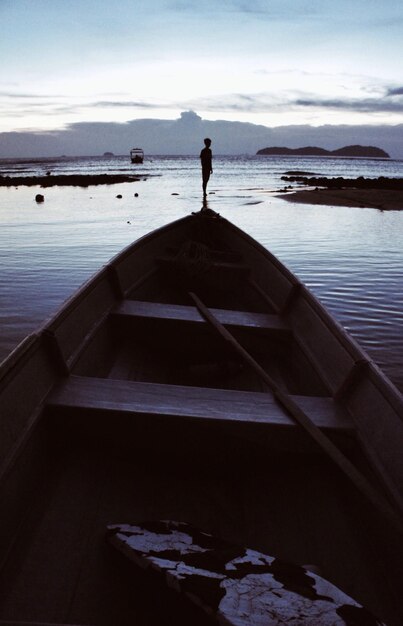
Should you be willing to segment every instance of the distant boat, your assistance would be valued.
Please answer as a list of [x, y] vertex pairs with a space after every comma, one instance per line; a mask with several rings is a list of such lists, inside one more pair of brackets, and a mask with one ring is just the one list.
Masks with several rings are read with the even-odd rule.
[[134, 163], [139, 164], [143, 163], [144, 157], [144, 153], [142, 149], [140, 148], [133, 148], [130, 152], [131, 162]]

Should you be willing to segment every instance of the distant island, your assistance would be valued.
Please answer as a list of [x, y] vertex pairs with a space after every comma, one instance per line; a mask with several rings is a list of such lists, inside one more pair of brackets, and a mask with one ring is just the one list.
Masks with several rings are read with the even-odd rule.
[[114, 153], [112, 152], [106, 151], [108, 152], [104, 152], [103, 155], [105, 157], [110, 157], [114, 156]]
[[317, 147], [306, 147], [293, 149], [285, 147], [268, 147], [260, 150], [255, 154], [268, 156], [272, 155], [283, 156], [324, 156], [374, 158], [390, 158], [390, 155], [380, 148], [369, 146], [351, 145], [332, 151]]

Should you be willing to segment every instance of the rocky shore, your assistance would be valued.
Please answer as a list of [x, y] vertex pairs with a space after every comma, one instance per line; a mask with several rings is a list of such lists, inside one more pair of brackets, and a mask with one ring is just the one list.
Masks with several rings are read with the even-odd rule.
[[36, 186], [44, 188], [55, 186], [74, 186], [87, 187], [91, 185], [108, 185], [131, 182], [135, 182], [141, 180], [140, 178], [132, 175], [115, 175], [111, 174], [81, 175], [76, 174], [72, 175], [57, 175], [35, 176], [0, 176], [0, 187]]
[[403, 178], [393, 178], [379, 177], [375, 179], [360, 177], [353, 179], [349, 179], [341, 177], [334, 178], [322, 177], [310, 177], [302, 175], [295, 175], [289, 176], [285, 175], [281, 177], [281, 179], [288, 182], [295, 182], [309, 186], [322, 187], [334, 189], [350, 188], [367, 189], [388, 189], [403, 190]]

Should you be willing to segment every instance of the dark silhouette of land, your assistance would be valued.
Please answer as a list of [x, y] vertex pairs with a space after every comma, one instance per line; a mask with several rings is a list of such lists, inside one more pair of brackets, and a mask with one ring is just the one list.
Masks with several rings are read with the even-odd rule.
[[379, 177], [374, 179], [372, 178], [365, 178], [361, 176], [355, 179], [351, 179], [340, 177], [333, 178], [321, 177], [311, 177], [295, 175], [293, 176], [287, 176], [283, 175], [281, 179], [288, 182], [297, 182], [304, 185], [331, 188], [357, 188], [366, 189], [370, 188], [375, 189], [393, 189], [403, 191], [403, 178], [393, 178]]
[[255, 154], [267, 156], [273, 155], [294, 156], [322, 156], [345, 157], [390, 158], [390, 155], [383, 150], [373, 146], [369, 146], [351, 145], [332, 151], [317, 147], [305, 147], [294, 149], [283, 147], [268, 147], [260, 150]]
[[0, 187], [31, 186], [38, 185], [42, 187], [61, 186], [77, 186], [86, 187], [92, 185], [98, 185], [107, 184], [107, 185], [139, 181], [140, 178], [130, 175], [114, 175], [108, 174], [86, 175], [78, 175], [57, 175], [35, 176], [0, 176]]

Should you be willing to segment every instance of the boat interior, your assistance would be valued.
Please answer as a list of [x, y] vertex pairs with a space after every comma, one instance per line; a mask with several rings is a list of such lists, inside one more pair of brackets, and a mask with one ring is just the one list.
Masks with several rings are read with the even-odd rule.
[[[358, 404], [361, 385], [378, 389], [370, 377], [357, 381], [355, 363], [363, 356], [302, 293], [299, 283], [268, 253], [215, 218], [189, 217], [130, 246], [97, 274], [43, 328], [20, 346], [0, 373], [0, 391], [5, 409], [1, 422], [3, 464], [0, 479], [2, 511], [0, 543], [0, 624], [149, 625], [165, 623], [210, 624], [209, 618], [127, 561], [105, 541], [107, 525], [159, 520], [180, 520], [227, 540], [315, 570], [391, 626], [402, 625], [403, 536], [369, 501], [274, 397], [267, 385], [217, 329], [212, 327], [195, 306], [194, 293], [285, 394], [289, 395], [381, 492], [386, 488], [381, 473], [363, 444], [363, 436], [350, 414], [346, 399]], [[393, 409], [397, 401], [381, 389]]]

